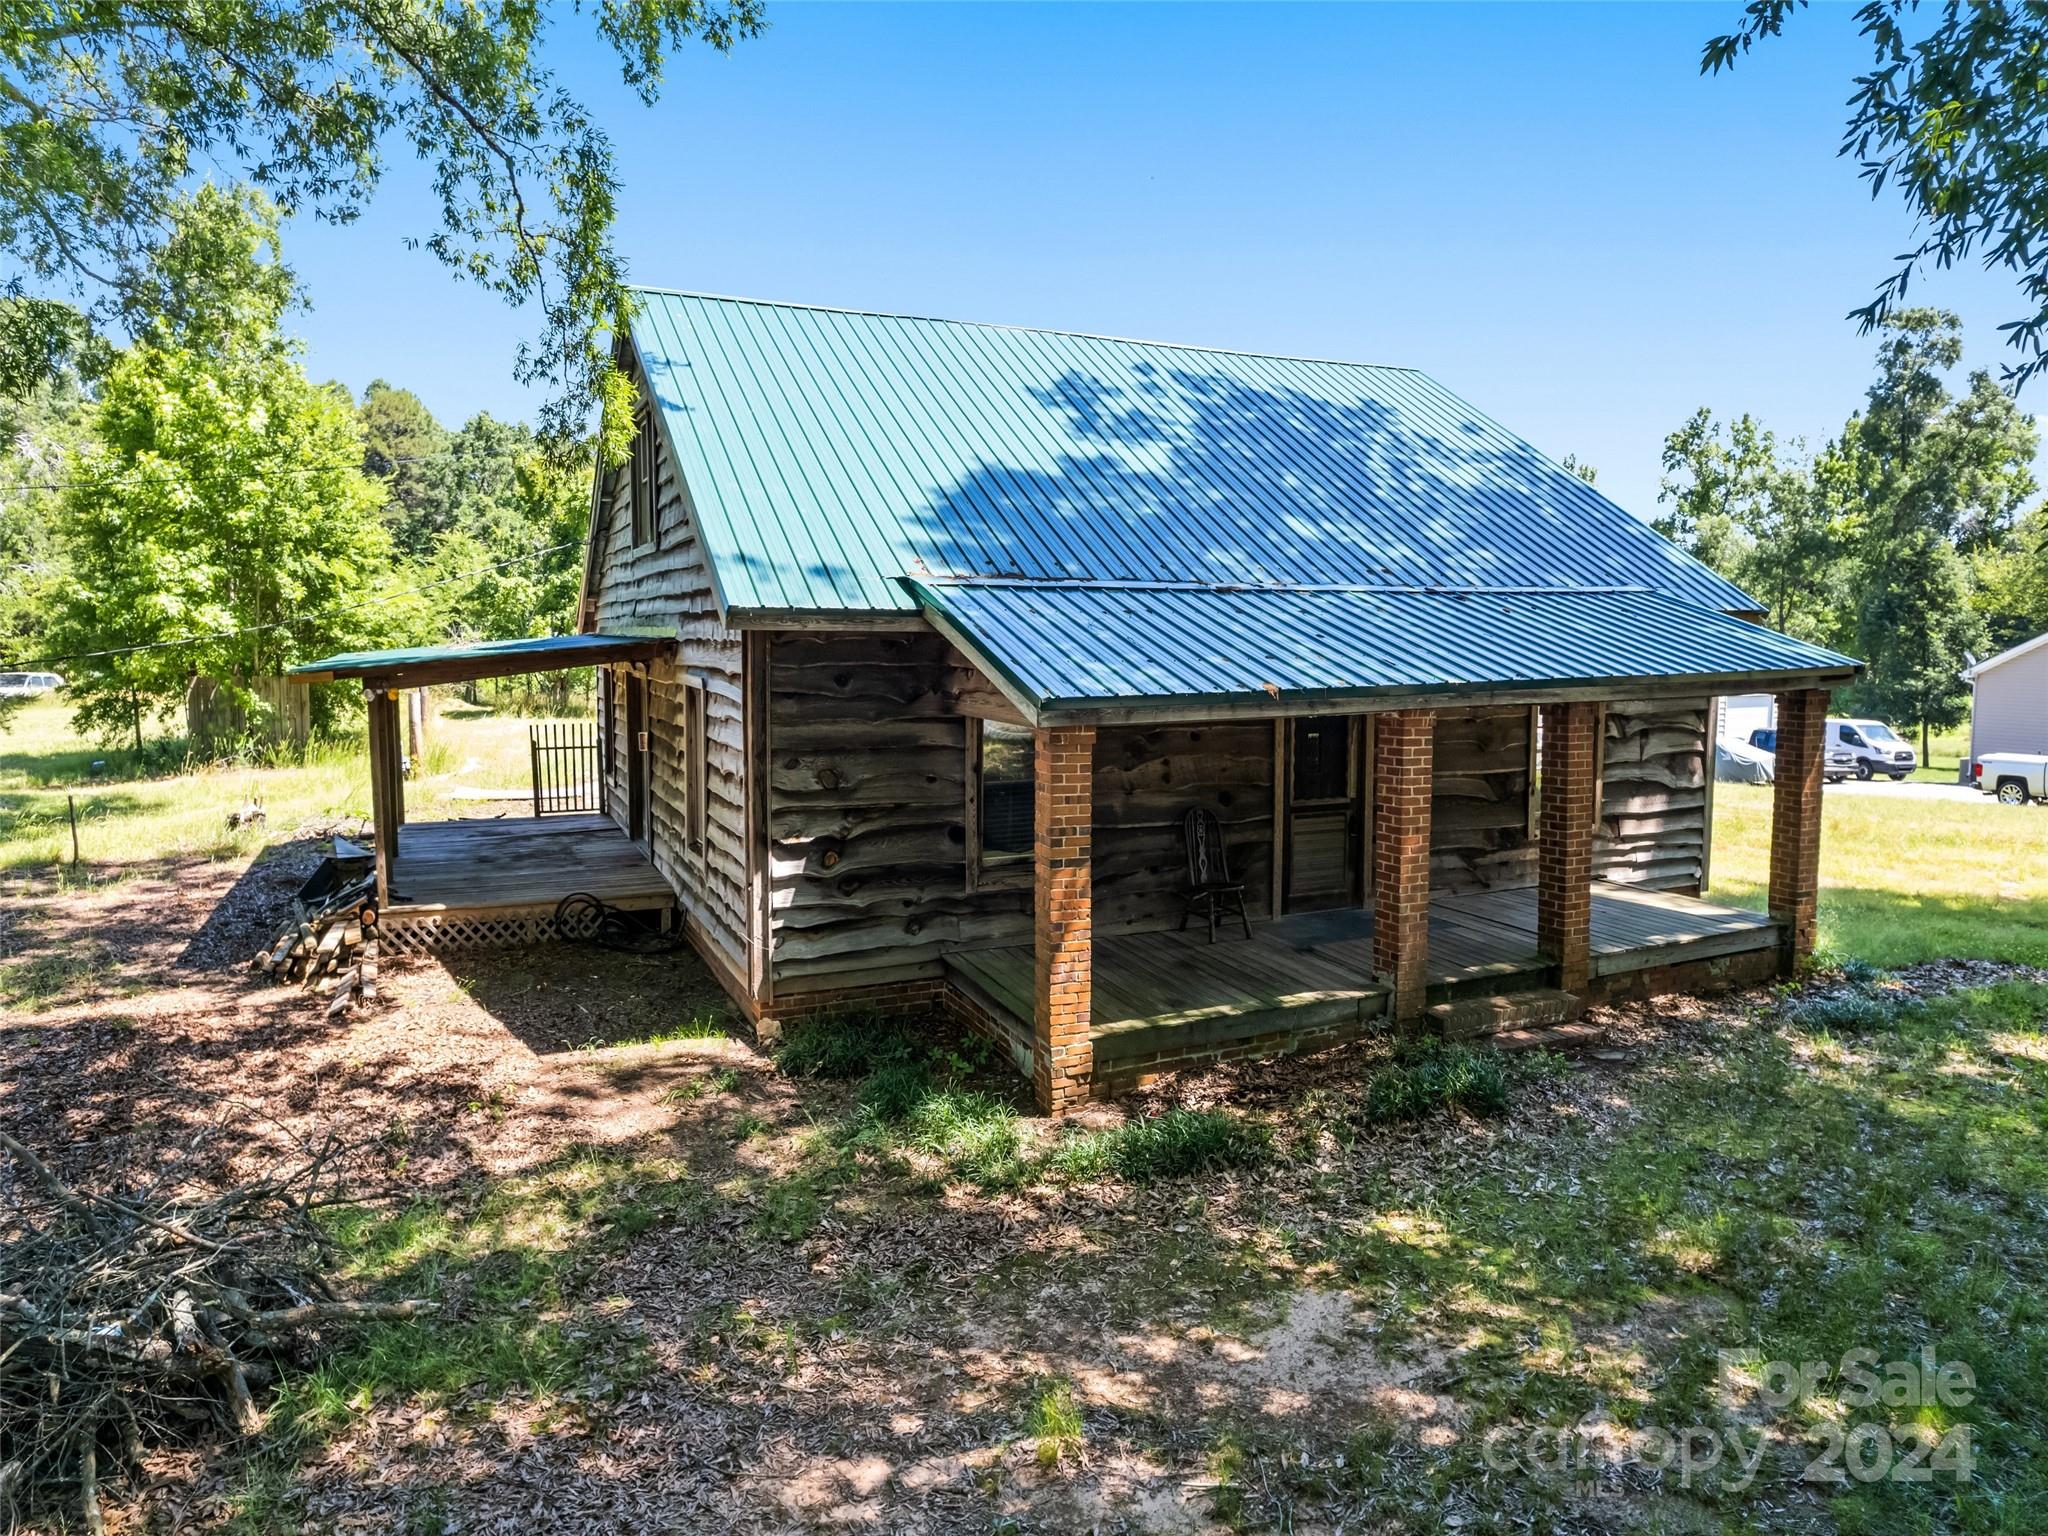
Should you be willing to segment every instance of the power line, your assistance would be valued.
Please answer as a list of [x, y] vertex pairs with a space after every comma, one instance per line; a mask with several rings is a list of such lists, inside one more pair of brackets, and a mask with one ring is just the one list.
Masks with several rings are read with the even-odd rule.
[[[0, 665], [12, 671], [45, 668], [63, 663], [148, 652], [257, 633], [330, 616], [349, 605], [336, 605], [324, 609], [234, 629], [204, 632], [156, 642], [20, 661], [11, 659], [0, 661]], [[403, 590], [366, 597], [363, 601], [382, 603], [423, 593], [476, 576], [581, 546], [583, 540], [570, 540]]]

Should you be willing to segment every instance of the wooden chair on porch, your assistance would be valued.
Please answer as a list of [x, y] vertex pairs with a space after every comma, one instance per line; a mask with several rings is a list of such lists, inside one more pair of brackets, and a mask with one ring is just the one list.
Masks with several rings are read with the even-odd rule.
[[1210, 810], [1198, 807], [1189, 810], [1182, 821], [1188, 868], [1188, 882], [1179, 929], [1185, 931], [1190, 917], [1199, 910], [1207, 918], [1209, 943], [1215, 943], [1219, 917], [1234, 909], [1247, 939], [1252, 936], [1244, 897], [1245, 883], [1231, 877], [1219, 820]]

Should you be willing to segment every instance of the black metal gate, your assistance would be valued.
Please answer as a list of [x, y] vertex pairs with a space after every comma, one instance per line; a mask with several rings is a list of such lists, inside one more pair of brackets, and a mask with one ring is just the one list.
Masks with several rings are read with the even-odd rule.
[[598, 732], [594, 722], [547, 722], [530, 725], [530, 746], [534, 814], [599, 811], [603, 809]]

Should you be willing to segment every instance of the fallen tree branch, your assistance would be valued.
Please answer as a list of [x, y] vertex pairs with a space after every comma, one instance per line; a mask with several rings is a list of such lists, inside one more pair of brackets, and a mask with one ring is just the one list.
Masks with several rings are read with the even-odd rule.
[[335, 1330], [361, 1324], [405, 1322], [433, 1309], [430, 1301], [361, 1299], [338, 1296], [321, 1268], [333, 1245], [309, 1213], [348, 1200], [337, 1171], [347, 1159], [332, 1141], [270, 1175], [212, 1193], [169, 1193], [192, 1188], [190, 1169], [160, 1169], [140, 1192], [76, 1189], [14, 1137], [0, 1131], [0, 1154], [20, 1171], [0, 1259], [0, 1511], [72, 1519], [84, 1530], [103, 1529], [102, 1501], [136, 1471], [152, 1444], [191, 1443], [196, 1429], [230, 1437], [260, 1434], [266, 1420], [257, 1392], [276, 1381], [278, 1356], [303, 1369]]

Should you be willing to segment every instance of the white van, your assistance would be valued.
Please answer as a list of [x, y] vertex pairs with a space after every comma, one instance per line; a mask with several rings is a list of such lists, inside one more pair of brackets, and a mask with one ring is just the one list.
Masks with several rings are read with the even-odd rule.
[[1849, 754], [1857, 777], [1866, 781], [1885, 774], [1897, 782], [1906, 779], [1918, 766], [1915, 750], [1883, 722], [1872, 719], [1831, 719], [1825, 722], [1824, 742], [1832, 765], [1837, 750]]

